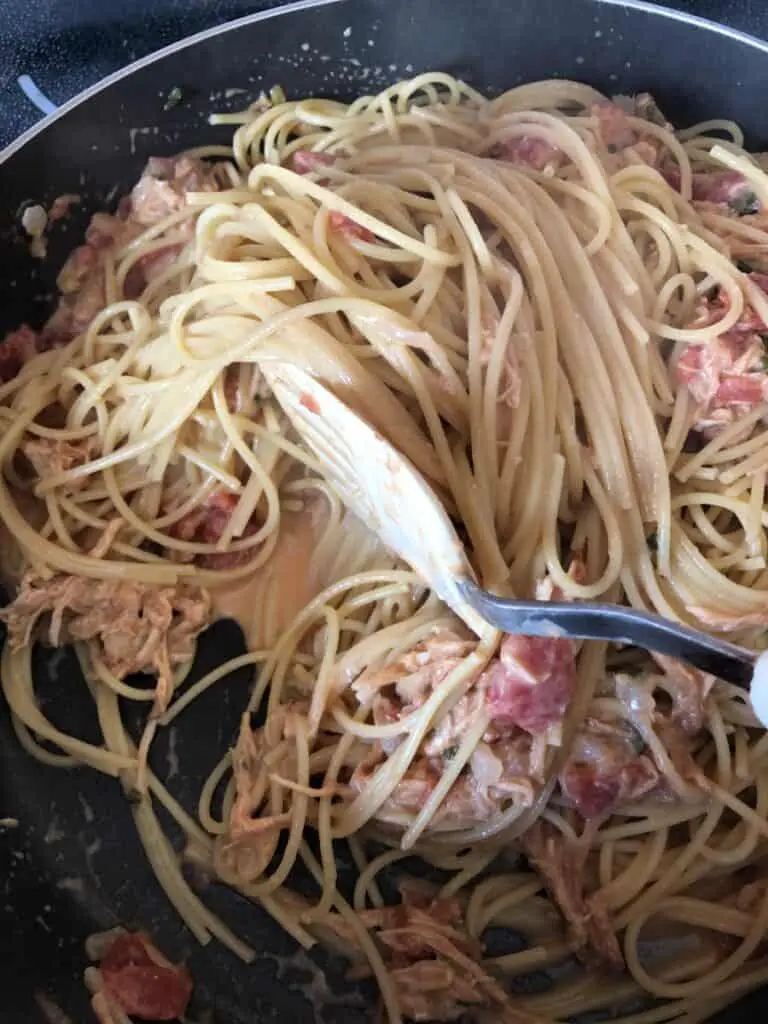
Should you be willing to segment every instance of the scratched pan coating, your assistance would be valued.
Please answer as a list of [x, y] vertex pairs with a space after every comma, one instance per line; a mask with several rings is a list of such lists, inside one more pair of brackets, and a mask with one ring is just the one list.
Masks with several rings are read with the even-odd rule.
[[[489, 0], [477, 5], [461, 0], [345, 0], [287, 7], [276, 13], [254, 16], [186, 40], [85, 93], [0, 155], [0, 255], [0, 335], [20, 322], [41, 323], [50, 310], [56, 272], [95, 209], [113, 206], [138, 177], [148, 155], [171, 153], [206, 140], [225, 141], [229, 132], [206, 125], [209, 112], [243, 106], [264, 87], [281, 84], [290, 95], [312, 94], [352, 98], [422, 70], [443, 68], [491, 94], [531, 79], [559, 76], [584, 80], [611, 94], [652, 89], [672, 120], [683, 125], [712, 115], [742, 122], [754, 147], [768, 148], [763, 95], [768, 72], [768, 48], [758, 42], [678, 14], [607, 0]], [[204, 896], [259, 952], [255, 963], [246, 967], [215, 943], [202, 950], [184, 929], [151, 874], [117, 782], [84, 769], [61, 770], [40, 765], [20, 749], [5, 706], [0, 707], [0, 818], [19, 818], [19, 828], [0, 828], [0, 974], [3, 1024], [31, 1024], [48, 1019], [35, 1003], [42, 993], [76, 1022], [89, 1021], [83, 978], [85, 935], [120, 923], [144, 926], [171, 957], [187, 959], [196, 982], [195, 1020], [207, 1009], [219, 1024], [251, 1024], [280, 1019], [359, 1024], [372, 1018], [373, 992], [344, 981], [344, 965], [320, 953], [304, 954], [264, 913], [230, 893], [213, 886]], [[176, 729], [157, 736], [151, 760], [189, 810], [194, 810], [202, 780], [231, 740], [250, 685], [245, 671], [196, 702]], [[37, 688], [55, 722], [95, 739], [95, 723], [72, 655], [47, 652], [36, 657]], [[45, 264], [32, 259], [18, 224], [17, 210], [30, 200], [47, 203], [57, 195], [76, 192], [85, 197], [68, 224], [55, 228]], [[244, 649], [237, 627], [220, 622], [202, 639], [193, 678]], [[721, 1014], [720, 1024], [736, 1024], [768, 1013], [768, 991]], [[182, 104], [164, 111], [163, 100], [173, 86], [181, 90]], [[352, 870], [341, 857], [341, 881]]]

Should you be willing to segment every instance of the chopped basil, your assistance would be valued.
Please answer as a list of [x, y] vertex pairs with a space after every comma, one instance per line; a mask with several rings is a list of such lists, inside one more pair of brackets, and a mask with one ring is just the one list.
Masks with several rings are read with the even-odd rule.
[[444, 762], [450, 762], [456, 755], [459, 748], [459, 744], [455, 744], [442, 752], [442, 758]]
[[183, 96], [181, 88], [175, 85], [169, 92], [166, 98], [163, 108], [166, 112], [178, 106], [182, 102]]
[[608, 143], [606, 147], [608, 152], [611, 154], [615, 154], [619, 151], [619, 147], [614, 143]]
[[749, 214], [755, 214], [759, 212], [760, 208], [758, 197], [754, 191], [748, 190], [731, 199], [728, 204], [731, 210], [741, 216]]
[[735, 262], [736, 267], [741, 273], [748, 274], [752, 273], [754, 271], [754, 267], [749, 263], [743, 260], [738, 260], [738, 258]]
[[646, 543], [650, 551], [654, 553], [658, 551], [658, 536], [656, 531], [653, 531], [646, 536]]

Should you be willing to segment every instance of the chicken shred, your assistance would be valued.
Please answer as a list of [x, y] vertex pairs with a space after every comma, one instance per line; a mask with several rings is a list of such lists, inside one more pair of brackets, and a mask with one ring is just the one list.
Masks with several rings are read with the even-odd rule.
[[[31, 464], [39, 480], [68, 471], [85, 464], [98, 449], [98, 439], [93, 435], [76, 442], [45, 437], [36, 437], [25, 439], [21, 445], [21, 451]], [[79, 484], [83, 481], [73, 481], [73, 484]]]
[[611, 970], [621, 970], [624, 966], [623, 956], [606, 908], [597, 894], [586, 896], [584, 892], [584, 872], [589, 843], [585, 841], [576, 846], [550, 826], [541, 822], [536, 824], [525, 833], [520, 842], [524, 852], [552, 895], [586, 960], [596, 958], [598, 964]]
[[54, 647], [74, 640], [95, 641], [99, 659], [119, 679], [135, 673], [150, 673], [157, 676], [155, 711], [160, 714], [166, 708], [172, 695], [174, 668], [191, 660], [194, 655], [196, 638], [210, 623], [210, 600], [205, 590], [187, 585], [160, 587], [128, 581], [93, 580], [62, 574], [45, 579], [29, 569], [24, 575], [16, 598], [0, 615], [7, 626], [10, 643], [15, 650], [30, 645], [39, 623], [45, 619], [43, 637]]
[[232, 754], [233, 772], [236, 789], [236, 796], [231, 809], [226, 832], [216, 843], [215, 860], [219, 869], [244, 881], [254, 881], [263, 873], [276, 851], [282, 829], [290, 825], [291, 814], [257, 816], [264, 798], [264, 789], [259, 785], [263, 775], [265, 754], [290, 732], [291, 705], [283, 705], [271, 716], [267, 727], [256, 730], [252, 728], [249, 712], [243, 715], [237, 742]]
[[215, 176], [215, 168], [206, 166], [202, 161], [186, 157], [174, 158], [154, 158], [149, 161], [142, 177], [131, 193], [131, 215], [133, 220], [144, 226], [151, 226], [183, 208], [186, 202], [186, 193], [200, 191], [216, 191], [218, 187]]
[[[466, 934], [461, 905], [453, 898], [430, 899], [404, 887], [401, 891], [402, 902], [394, 906], [365, 910], [360, 913], [363, 924], [374, 931], [381, 946], [404, 1017], [414, 1021], [455, 1021], [473, 1008], [490, 1012], [493, 1020], [513, 1024], [545, 1024], [539, 1016], [516, 1006], [512, 999], [478, 962], [479, 945]], [[357, 950], [357, 941], [353, 932], [338, 915], [330, 915], [323, 925], [328, 925], [348, 949]]]

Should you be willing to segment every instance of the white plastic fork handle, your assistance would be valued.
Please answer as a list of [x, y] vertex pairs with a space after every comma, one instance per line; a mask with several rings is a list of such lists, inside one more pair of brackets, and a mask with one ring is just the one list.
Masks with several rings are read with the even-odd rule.
[[768, 728], [768, 651], [763, 651], [756, 660], [752, 680], [750, 686], [750, 699], [754, 713], [764, 727]]

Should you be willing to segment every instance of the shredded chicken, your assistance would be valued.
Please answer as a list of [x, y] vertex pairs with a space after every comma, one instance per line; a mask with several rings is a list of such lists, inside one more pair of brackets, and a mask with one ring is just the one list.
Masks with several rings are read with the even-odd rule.
[[[503, 640], [498, 656], [470, 682], [467, 691], [447, 710], [426, 737], [420, 752], [377, 813], [377, 820], [401, 827], [424, 806], [469, 728], [481, 718], [490, 719], [483, 738], [430, 821], [430, 830], [464, 829], [496, 817], [512, 802], [530, 807], [544, 782], [549, 729], [562, 720], [575, 680], [572, 645], [564, 641], [508, 636]], [[391, 724], [416, 711], [474, 649], [476, 642], [443, 628], [388, 664], [361, 673], [352, 688], [360, 701], [372, 700], [373, 721], [378, 724]], [[393, 753], [403, 738], [397, 735], [381, 739], [379, 749], [354, 771], [349, 784], [357, 793], [367, 787], [383, 758]]]
[[291, 817], [289, 813], [259, 816], [258, 812], [264, 801], [266, 781], [264, 771], [264, 756], [276, 747], [282, 739], [291, 735], [291, 715], [294, 711], [306, 716], [307, 705], [283, 705], [270, 717], [268, 726], [263, 729], [253, 730], [248, 712], [243, 715], [237, 742], [232, 757], [236, 794], [229, 817], [226, 832], [216, 844], [215, 861], [219, 871], [249, 882], [258, 878], [265, 870], [275, 853], [282, 830], [290, 825]]
[[359, 700], [364, 701], [389, 686], [394, 686], [395, 693], [405, 708], [412, 710], [421, 705], [429, 695], [475, 648], [475, 643], [448, 629], [441, 629], [396, 659], [380, 668], [364, 671], [354, 683], [353, 689]]
[[144, 173], [131, 194], [131, 216], [139, 225], [152, 226], [184, 207], [187, 192], [215, 191], [219, 188], [215, 174], [215, 167], [206, 165], [202, 161], [187, 157], [174, 158], [152, 158], [148, 163]]
[[653, 658], [663, 671], [663, 676], [655, 677], [657, 687], [668, 694], [672, 702], [672, 717], [687, 735], [696, 735], [705, 725], [705, 701], [716, 681], [715, 677], [676, 660], [656, 653]]
[[[493, 718], [486, 739], [513, 735], [521, 729], [533, 734], [542, 733], [562, 719], [575, 683], [575, 669], [571, 642], [555, 639], [508, 636], [502, 642], [499, 654], [477, 678], [468, 691], [445, 715], [427, 740], [424, 751], [429, 756], [436, 756], [452, 746], [478, 714], [490, 712]], [[474, 642], [466, 641], [449, 630], [442, 630], [381, 669], [362, 673], [352, 687], [359, 699], [364, 700], [376, 693], [387, 700], [381, 720], [393, 721], [415, 711], [475, 647]]]
[[656, 676], [633, 677], [617, 674], [614, 680], [616, 697], [626, 710], [627, 718], [637, 730], [648, 748], [647, 752], [663, 776], [653, 793], [654, 799], [677, 799], [685, 801], [698, 801], [706, 783], [692, 756], [692, 737], [684, 732], [675, 713], [670, 714], [658, 706], [654, 694], [663, 680]]
[[576, 846], [553, 828], [545, 823], [539, 822], [526, 831], [520, 842], [523, 850], [531, 863], [544, 882], [570, 928], [574, 939], [588, 960], [593, 956], [601, 967], [620, 971], [624, 965], [623, 956], [606, 908], [597, 895], [584, 896], [584, 870], [589, 844], [586, 840]]
[[[674, 368], [678, 381], [687, 388], [700, 408], [699, 417], [693, 429], [709, 437], [768, 399], [768, 352], [765, 345], [767, 327], [749, 303], [745, 303], [741, 317], [731, 329], [703, 344], [692, 344], [682, 348]], [[703, 298], [691, 327], [695, 328], [717, 324], [728, 311], [731, 304], [724, 289], [719, 289], [712, 296]], [[768, 276], [751, 272], [749, 279], [763, 291], [768, 291]]]
[[75, 441], [60, 440], [47, 437], [33, 437], [25, 439], [20, 446], [21, 451], [31, 464], [38, 479], [42, 479], [68, 471], [85, 464], [98, 449], [98, 440], [94, 435], [81, 440]]
[[[422, 897], [412, 887], [402, 888], [402, 904], [362, 911], [360, 917], [367, 928], [375, 930], [404, 1016], [412, 1021], [455, 1021], [474, 1008], [490, 1011], [493, 1020], [510, 1024], [545, 1024], [541, 1017], [516, 1007], [512, 999], [478, 962], [480, 949], [465, 931], [461, 907], [455, 899]], [[338, 915], [330, 915], [322, 926], [330, 926], [348, 950], [356, 950], [357, 942], [354, 932]]]
[[[531, 737], [523, 734], [513, 739], [502, 739], [492, 743], [481, 742], [474, 751], [467, 766], [458, 777], [431, 819], [429, 827], [431, 831], [466, 829], [494, 819], [512, 799], [522, 806], [532, 806], [541, 784], [531, 770]], [[448, 750], [440, 758], [417, 757], [411, 764], [388, 798], [377, 811], [377, 821], [402, 827], [421, 809], [437, 785], [454, 750]], [[369, 784], [373, 773], [381, 760], [372, 759], [358, 765], [348, 782], [353, 792], [360, 792]]]
[[7, 626], [10, 643], [15, 650], [30, 645], [38, 625], [43, 624], [43, 637], [55, 647], [73, 640], [94, 641], [100, 658], [107, 669], [120, 679], [132, 674], [146, 672], [157, 676], [156, 709], [159, 713], [166, 708], [171, 697], [173, 668], [193, 659], [196, 638], [210, 622], [210, 602], [207, 593], [199, 588], [186, 585], [163, 587], [146, 585], [128, 581], [92, 580], [60, 573], [46, 580], [30, 570], [24, 574], [16, 598], [0, 615]]

